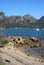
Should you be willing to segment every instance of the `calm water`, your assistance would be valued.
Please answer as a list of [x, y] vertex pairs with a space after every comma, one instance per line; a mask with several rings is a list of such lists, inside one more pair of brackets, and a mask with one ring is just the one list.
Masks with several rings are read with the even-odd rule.
[[3, 30], [1, 28], [0, 30], [0, 34], [3, 34], [7, 36], [22, 36], [31, 37], [44, 38], [44, 29], [40, 29], [30, 28], [7, 28]]

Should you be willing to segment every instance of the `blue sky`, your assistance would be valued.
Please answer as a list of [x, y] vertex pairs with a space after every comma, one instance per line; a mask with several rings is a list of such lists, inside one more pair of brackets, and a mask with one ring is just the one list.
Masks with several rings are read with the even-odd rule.
[[0, 11], [2, 11], [6, 13], [4, 14], [8, 16], [15, 15], [22, 15], [29, 14], [35, 17], [36, 18], [41, 18], [39, 17], [44, 16], [44, 0], [0, 0]]

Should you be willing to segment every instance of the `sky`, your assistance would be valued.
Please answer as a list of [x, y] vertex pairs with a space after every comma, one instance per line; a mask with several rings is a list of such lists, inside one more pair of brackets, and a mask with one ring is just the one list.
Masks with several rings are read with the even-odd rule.
[[0, 11], [3, 11], [4, 12], [6, 16], [17, 15], [23, 15], [21, 16], [28, 14], [29, 14], [36, 18], [41, 18], [39, 17], [44, 16], [44, 0], [0, 0]]

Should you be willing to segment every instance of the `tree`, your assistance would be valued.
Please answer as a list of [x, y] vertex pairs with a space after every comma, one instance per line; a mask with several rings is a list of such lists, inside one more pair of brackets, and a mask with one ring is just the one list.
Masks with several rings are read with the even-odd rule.
[[3, 20], [5, 15], [5, 13], [4, 12], [0, 12], [0, 20]]
[[0, 16], [4, 15], [4, 12], [0, 12]]

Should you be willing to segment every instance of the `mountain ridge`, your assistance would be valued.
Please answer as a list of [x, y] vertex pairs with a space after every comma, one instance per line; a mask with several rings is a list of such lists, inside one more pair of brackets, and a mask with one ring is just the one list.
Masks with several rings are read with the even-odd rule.
[[43, 16], [39, 19], [34, 18], [32, 15], [28, 14], [27, 14], [23, 16], [12, 16], [8, 17], [10, 16], [4, 16], [6, 15], [2, 12], [0, 12], [0, 27], [27, 27], [34, 28], [32, 27], [37, 28], [44, 28], [44, 16]]

